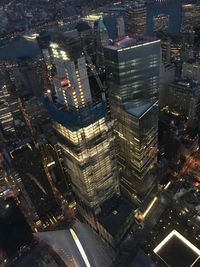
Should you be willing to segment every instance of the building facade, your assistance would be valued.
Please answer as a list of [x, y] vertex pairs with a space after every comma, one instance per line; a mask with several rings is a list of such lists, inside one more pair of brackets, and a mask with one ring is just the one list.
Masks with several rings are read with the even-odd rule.
[[183, 80], [185, 79], [178, 81], [171, 84], [170, 84], [169, 88], [168, 97], [168, 105], [169, 111], [175, 114], [186, 117], [188, 121], [188, 125], [193, 128], [197, 127], [198, 125], [199, 116], [200, 104], [200, 87], [198, 82], [197, 81], [187, 80]]
[[95, 29], [96, 49], [97, 53], [96, 54], [96, 63], [99, 68], [103, 68], [101, 67], [104, 66], [104, 46], [108, 44], [109, 40], [108, 32], [106, 27], [103, 21], [103, 18], [100, 18], [96, 23]]
[[143, 35], [146, 33], [146, 29], [147, 11], [146, 6], [137, 2], [134, 3], [127, 7], [126, 12], [126, 17], [127, 33], [130, 35]]
[[[54, 122], [54, 127], [57, 137], [59, 146], [61, 147], [66, 167], [71, 180], [72, 189], [76, 197], [78, 209], [86, 221], [96, 229], [96, 215], [101, 212], [101, 204], [115, 194], [118, 194], [118, 183], [115, 162], [115, 154], [114, 139], [112, 133], [112, 125], [107, 122], [107, 105], [103, 100], [97, 103], [93, 103], [88, 78], [85, 59], [82, 53], [81, 46], [77, 51], [78, 45], [73, 47], [70, 42], [69, 46], [64, 48], [62, 43], [54, 44], [50, 46], [53, 50], [52, 59], [55, 63], [56, 69], [55, 81], [56, 101], [52, 102], [45, 99], [45, 104]], [[76, 51], [72, 51], [76, 46]]]
[[[51, 226], [55, 223], [60, 219], [62, 214], [60, 204], [56, 198], [54, 194], [55, 192], [51, 178], [46, 171], [43, 163], [42, 156], [38, 149], [33, 145], [29, 143], [25, 145], [16, 149], [10, 153], [13, 165], [18, 174], [21, 179], [24, 189], [25, 189], [24, 199], [29, 199], [30, 203], [27, 201], [28, 206], [30, 204], [30, 209], [35, 210], [35, 218], [39, 218], [36, 224], [39, 229], [44, 229]], [[27, 193], [28, 198], [25, 197]]]
[[9, 84], [8, 84], [6, 71], [5, 69], [1, 69], [0, 72], [0, 80], [1, 78], [0, 85], [0, 130], [6, 138], [11, 138], [15, 137], [15, 133], [14, 120], [13, 113], [11, 107], [11, 105], [13, 102], [10, 92]]
[[194, 32], [192, 31], [195, 29], [193, 28], [198, 26], [200, 21], [199, 13], [200, 11], [200, 5], [197, 0], [190, 3], [187, 3], [182, 5], [182, 14], [181, 31], [184, 33]]
[[187, 78], [198, 81], [200, 84], [200, 61], [197, 59], [190, 59], [190, 60], [183, 62], [182, 67], [182, 76], [183, 78]]
[[105, 48], [106, 70], [109, 82], [109, 95], [111, 111], [111, 115], [114, 121], [114, 126], [118, 142], [118, 162], [121, 170], [120, 179], [121, 190], [131, 199], [135, 201], [139, 204], [144, 198], [145, 194], [153, 184], [155, 178], [150, 178], [150, 172], [153, 167], [157, 157], [157, 133], [158, 111], [159, 66], [160, 64], [160, 41], [148, 41], [143, 38], [131, 38], [126, 36], [110, 45]]

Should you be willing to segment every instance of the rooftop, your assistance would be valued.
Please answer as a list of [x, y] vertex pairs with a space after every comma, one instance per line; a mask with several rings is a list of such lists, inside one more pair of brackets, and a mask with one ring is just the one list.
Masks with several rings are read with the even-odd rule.
[[141, 9], [146, 10], [146, 5], [145, 4], [138, 1], [135, 1], [128, 5], [128, 6], [131, 10], [134, 9], [134, 11], [138, 9], [141, 10]]
[[81, 21], [77, 23], [76, 28], [78, 32], [82, 32], [86, 31], [91, 30], [91, 28], [88, 24], [88, 23], [84, 21]]
[[77, 30], [71, 30], [73, 31], [68, 31], [64, 33], [57, 31], [53, 33], [51, 39], [52, 39], [50, 45], [52, 53], [55, 58], [61, 58], [64, 60], [68, 60], [75, 61], [82, 56], [83, 47], [82, 46], [80, 38], [78, 34]]
[[151, 267], [155, 266], [153, 262], [150, 257], [145, 254], [144, 251], [140, 250], [138, 252], [131, 263], [129, 267], [140, 267], [138, 266], [146, 267], [153, 266]]
[[142, 36], [138, 36], [136, 35], [132, 37], [131, 37], [127, 35], [123, 37], [112, 42], [114, 43], [111, 44], [106, 46], [106, 48], [114, 50], [118, 50], [129, 47], [135, 47], [147, 45], [155, 43], [159, 43], [160, 41], [161, 40], [156, 40], [152, 38]]
[[52, 119], [62, 125], [74, 131], [80, 128], [85, 127], [106, 116], [107, 110], [106, 102], [102, 101], [94, 105], [91, 103], [87, 106], [78, 110], [73, 110], [67, 111], [65, 106], [56, 102], [51, 102], [46, 98], [43, 99], [44, 106], [47, 110]]
[[152, 102], [145, 102], [141, 104], [140, 105], [128, 104], [125, 106], [125, 110], [132, 115], [138, 118], [139, 118], [145, 114], [143, 113], [145, 113], [155, 104]]
[[110, 199], [104, 202], [101, 206], [101, 212], [99, 215], [99, 221], [106, 230], [113, 236], [115, 236], [131, 214], [135, 208], [129, 201], [120, 196], [115, 196]]
[[27, 56], [28, 54], [31, 58], [36, 59], [40, 54], [40, 50], [37, 41], [33, 40], [28, 40], [23, 37], [18, 37], [20, 38], [13, 38], [12, 41], [9, 42], [2, 46], [1, 45], [0, 52], [0, 59], [2, 60], [7, 59], [13, 61], [11, 62], [16, 62], [19, 56], [20, 57]]
[[200, 58], [192, 58], [188, 59], [188, 61], [182, 63], [185, 64], [198, 64], [199, 66], [200, 62]]
[[[39, 232], [35, 234], [38, 238], [46, 243], [52, 247], [55, 253], [57, 253], [64, 262], [65, 262], [66, 266], [72, 266], [70, 267], [79, 266], [86, 266], [83, 259], [83, 255], [85, 254], [89, 262], [88, 266], [100, 266], [107, 267], [111, 266], [112, 260], [116, 256], [114, 251], [106, 244], [102, 240], [89, 226], [85, 224], [78, 221], [78, 218], [71, 227], [63, 230], [52, 231], [48, 232]], [[80, 253], [80, 245], [76, 246], [78, 240], [83, 248], [84, 253], [84, 254]], [[76, 233], [75, 238], [71, 231], [71, 230]]]
[[163, 264], [166, 264], [166, 266], [180, 267], [199, 266], [200, 264], [200, 250], [176, 230], [172, 230], [157, 246], [153, 251], [161, 259]]
[[180, 80], [179, 80], [172, 83], [172, 86], [174, 86], [174, 85], [179, 87], [181, 88], [196, 89], [200, 87], [199, 82], [195, 80], [189, 78], [185, 78]]
[[94, 22], [98, 20], [102, 17], [103, 13], [96, 13], [88, 15], [84, 17], [83, 16], [83, 20], [90, 22]]

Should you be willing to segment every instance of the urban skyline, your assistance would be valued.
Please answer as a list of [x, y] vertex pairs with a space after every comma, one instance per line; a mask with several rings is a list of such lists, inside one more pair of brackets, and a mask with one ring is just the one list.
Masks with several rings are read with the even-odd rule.
[[140, 0], [102, 1], [44, 0], [40, 1], [2, 0], [0, 4], [0, 18], [2, 26], [0, 32], [0, 230], [0, 267], [64, 267], [68, 266], [91, 267], [193, 267], [200, 266], [200, 173], [200, 66], [200, 2], [196, 0]]

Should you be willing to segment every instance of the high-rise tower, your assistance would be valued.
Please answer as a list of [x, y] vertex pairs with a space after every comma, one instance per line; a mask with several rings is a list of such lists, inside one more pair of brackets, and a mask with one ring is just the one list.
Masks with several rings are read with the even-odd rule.
[[54, 128], [56, 132], [58, 140], [58, 144], [62, 150], [65, 163], [68, 173], [71, 178], [72, 189], [76, 196], [78, 208], [81, 214], [89, 224], [95, 227], [95, 217], [101, 210], [101, 204], [118, 192], [118, 184], [116, 175], [115, 156], [111, 126], [107, 121], [107, 106], [105, 102], [101, 101], [93, 104], [87, 72], [85, 59], [78, 39], [70, 40], [65, 39], [64, 43], [61, 41], [51, 44], [52, 58], [56, 68], [55, 81], [56, 101], [53, 102], [45, 101], [46, 106], [54, 121]]
[[30, 144], [25, 145], [16, 149], [10, 153], [11, 155], [13, 165], [22, 181], [23, 186], [25, 190], [23, 194], [25, 198], [25, 192], [31, 202], [30, 208], [33, 208], [35, 212], [35, 218], [39, 218], [36, 224], [39, 228], [45, 228], [52, 224], [52, 225], [57, 222], [57, 220], [61, 218], [61, 211], [60, 204], [55, 197], [54, 192], [54, 186], [52, 181], [52, 177], [48, 174], [42, 161], [42, 156], [37, 148]]
[[96, 31], [95, 29], [96, 38], [96, 42], [97, 56], [96, 54], [97, 59], [96, 60], [98, 67], [100, 67], [104, 66], [104, 52], [103, 47], [108, 44], [109, 40], [108, 32], [106, 27], [103, 21], [103, 18], [101, 18], [97, 21], [96, 26]]
[[152, 187], [155, 179], [151, 174], [154, 164], [157, 160], [157, 134], [158, 112], [158, 98], [159, 76], [160, 52], [160, 41], [156, 40], [150, 41], [143, 38], [131, 38], [127, 36], [105, 47], [104, 54], [105, 52], [106, 73], [108, 74], [109, 86], [109, 95], [111, 111], [111, 115], [115, 123], [115, 130], [119, 145], [118, 161], [120, 168], [120, 181], [121, 189], [130, 199], [135, 200], [139, 203], [143, 200], [146, 194]]
[[9, 89], [10, 89], [8, 84], [6, 75], [6, 71], [5, 69], [1, 69], [0, 72], [0, 130], [6, 138], [11, 138], [12, 140], [15, 136], [15, 131], [13, 114], [12, 109], [12, 101], [13, 103], [11, 96]]
[[191, 1], [191, 3], [183, 4], [182, 7], [182, 17], [181, 28], [181, 32], [186, 33], [191, 33], [194, 31], [194, 27], [198, 27], [199, 25], [200, 19], [199, 15], [200, 9], [200, 5], [198, 1]]
[[127, 30], [128, 34], [133, 35], [137, 34], [138, 35], [144, 35], [146, 32], [146, 28], [147, 12], [146, 5], [136, 2], [127, 7], [126, 12], [126, 18]]

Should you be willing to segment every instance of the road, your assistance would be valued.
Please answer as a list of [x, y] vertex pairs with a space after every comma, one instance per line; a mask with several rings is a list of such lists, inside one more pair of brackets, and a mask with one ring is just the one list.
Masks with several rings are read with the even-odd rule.
[[180, 171], [174, 174], [175, 181], [176, 180], [186, 180], [190, 177], [191, 178], [193, 178], [193, 185], [195, 186], [199, 186], [200, 184], [200, 157], [199, 153], [196, 152], [189, 156], [183, 166]]

